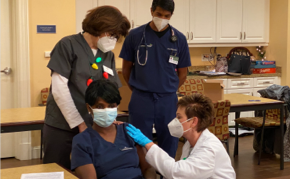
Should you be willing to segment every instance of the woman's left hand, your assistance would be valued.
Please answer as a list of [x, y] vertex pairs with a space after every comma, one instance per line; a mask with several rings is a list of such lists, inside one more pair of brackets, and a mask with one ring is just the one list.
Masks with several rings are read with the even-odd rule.
[[131, 137], [132, 137], [134, 141], [140, 145], [140, 146], [145, 147], [145, 145], [152, 142], [152, 141], [145, 136], [141, 131], [133, 126], [134, 125], [128, 124], [127, 128], [126, 126], [127, 132]]
[[119, 121], [114, 121], [113, 124], [120, 125], [124, 123], [125, 122]]

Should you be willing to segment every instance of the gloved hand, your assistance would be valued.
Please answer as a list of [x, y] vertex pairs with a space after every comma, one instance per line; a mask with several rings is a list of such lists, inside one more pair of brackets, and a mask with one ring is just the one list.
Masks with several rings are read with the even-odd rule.
[[145, 145], [151, 142], [153, 142], [145, 136], [141, 131], [133, 126], [134, 125], [128, 124], [130, 125], [126, 126], [127, 131], [128, 135], [132, 137], [134, 141], [140, 145], [140, 146], [145, 147]]

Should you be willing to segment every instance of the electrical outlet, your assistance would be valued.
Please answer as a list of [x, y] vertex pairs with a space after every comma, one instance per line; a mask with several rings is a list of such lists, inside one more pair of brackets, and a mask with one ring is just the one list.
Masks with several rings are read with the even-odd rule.
[[50, 55], [51, 51], [45, 51], [44, 55], [46, 59], [47, 58], [50, 58]]
[[202, 57], [202, 61], [212, 61], [213, 59], [213, 55], [211, 54], [203, 54]]

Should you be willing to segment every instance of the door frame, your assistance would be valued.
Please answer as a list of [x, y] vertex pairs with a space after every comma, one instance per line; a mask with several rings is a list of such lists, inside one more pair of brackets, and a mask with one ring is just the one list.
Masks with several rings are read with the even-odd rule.
[[11, 14], [12, 22], [12, 28], [11, 26], [12, 32], [12, 49], [11, 47], [12, 53], [12, 60], [13, 68], [18, 70], [13, 71], [13, 77], [15, 82], [14, 91], [15, 96], [14, 101], [15, 108], [20, 108], [31, 107], [31, 103], [30, 80], [30, 60], [29, 37], [29, 21], [28, 0], [11, 0], [11, 8], [12, 16]]
[[[24, 108], [31, 107], [30, 77], [30, 60], [29, 37], [29, 0], [10, 0], [11, 24], [11, 64], [12, 72], [11, 77], [13, 80], [13, 104], [13, 108]], [[11, 150], [15, 150], [15, 158], [22, 160], [28, 160], [32, 158], [31, 141], [31, 132], [18, 132], [14, 134], [15, 144], [15, 148]]]

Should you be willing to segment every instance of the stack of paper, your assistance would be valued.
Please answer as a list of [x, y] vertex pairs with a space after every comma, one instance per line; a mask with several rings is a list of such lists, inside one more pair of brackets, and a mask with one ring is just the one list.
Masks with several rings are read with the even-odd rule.
[[21, 175], [21, 179], [64, 179], [64, 172], [50, 172], [48, 173], [37, 173], [23, 174]]

